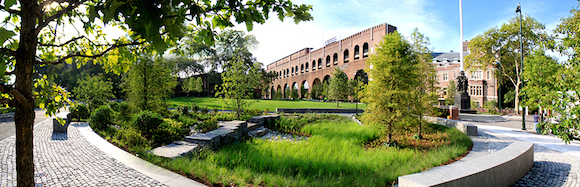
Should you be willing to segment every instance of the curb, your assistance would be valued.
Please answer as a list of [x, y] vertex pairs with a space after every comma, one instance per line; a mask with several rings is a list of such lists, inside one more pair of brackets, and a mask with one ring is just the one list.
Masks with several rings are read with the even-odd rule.
[[172, 187], [190, 186], [197, 187], [205, 187], [206, 185], [193, 180], [153, 164], [135, 156], [117, 147], [101, 137], [94, 132], [86, 122], [85, 125], [80, 125], [78, 128], [83, 135], [91, 144], [95, 146], [108, 155], [124, 164], [129, 167], [165, 185]]

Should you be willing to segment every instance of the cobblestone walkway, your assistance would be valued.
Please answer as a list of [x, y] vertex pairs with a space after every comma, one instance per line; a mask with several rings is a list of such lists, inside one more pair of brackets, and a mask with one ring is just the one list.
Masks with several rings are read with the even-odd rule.
[[[534, 164], [530, 171], [520, 180], [513, 185], [514, 187], [526, 186], [543, 187], [541, 186], [552, 187], [558, 186], [569, 187], [580, 186], [580, 158], [564, 153], [547, 148], [542, 146], [534, 145]], [[517, 139], [502, 135], [501, 134], [483, 130], [479, 130], [478, 137], [479, 138], [486, 142], [488, 149], [488, 154], [498, 151], [508, 146]]]
[[[49, 119], [44, 122], [34, 127], [34, 148], [35, 182], [37, 187], [40, 186], [162, 186], [160, 183], [130, 168], [109, 156], [88, 142], [79, 131], [78, 127], [87, 124], [73, 123], [68, 127], [68, 133], [52, 133], [52, 124]], [[15, 137], [13, 136], [0, 141], [0, 186], [16, 186], [15, 155]]]

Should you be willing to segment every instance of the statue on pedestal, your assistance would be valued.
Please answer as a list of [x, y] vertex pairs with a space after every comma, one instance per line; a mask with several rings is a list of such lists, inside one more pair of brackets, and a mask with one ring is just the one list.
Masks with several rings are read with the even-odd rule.
[[461, 71], [459, 76], [457, 78], [457, 94], [455, 97], [455, 105], [460, 109], [459, 112], [462, 113], [475, 113], [476, 111], [470, 109], [471, 105], [470, 97], [468, 91], [469, 86], [467, 77], [465, 75], [464, 71]]

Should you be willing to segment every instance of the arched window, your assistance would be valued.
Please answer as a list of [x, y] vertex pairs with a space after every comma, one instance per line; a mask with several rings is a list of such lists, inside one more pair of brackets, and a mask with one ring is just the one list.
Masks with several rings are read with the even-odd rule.
[[312, 69], [313, 71], [316, 70], [316, 62], [317, 61], [313, 60], [312, 65]]
[[327, 55], [326, 60], [326, 66], [329, 67], [330, 65], [330, 60], [331, 60], [329, 55]]
[[298, 73], [298, 66], [296, 64], [295, 69], [295, 75], [298, 75], [299, 71]]
[[348, 49], [346, 49], [343, 54], [344, 58], [344, 63], [350, 62], [349, 61], [349, 53]]
[[301, 64], [301, 66], [300, 71], [301, 69], [300, 73], [304, 73], [304, 64]]
[[322, 62], [320, 57], [318, 60], [318, 69], [322, 69]]
[[363, 45], [363, 58], [364, 58], [368, 57], [369, 53], [369, 48], [368, 43], [365, 42]]
[[286, 76], [289, 77], [289, 75], [290, 71], [288, 67], [286, 70]]
[[334, 53], [333, 58], [333, 64], [336, 65], [338, 64], [338, 54], [336, 53]]
[[292, 67], [291, 70], [291, 75], [294, 75], [294, 67]]
[[305, 67], [305, 71], [308, 72], [309, 70], [309, 64], [310, 63], [306, 62]]
[[359, 52], [359, 47], [357, 44], [354, 49], [354, 58], [355, 60], [359, 59], [359, 54], [360, 50]]

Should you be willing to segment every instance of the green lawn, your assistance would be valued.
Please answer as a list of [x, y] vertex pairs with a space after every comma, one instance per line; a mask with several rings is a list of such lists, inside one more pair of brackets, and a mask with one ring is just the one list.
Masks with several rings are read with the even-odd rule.
[[[336, 109], [336, 102], [325, 102], [307, 101], [299, 100], [295, 101], [285, 100], [262, 100], [248, 99], [252, 104], [248, 107], [252, 109], [257, 109], [263, 111], [267, 109], [270, 111], [275, 111], [276, 108], [309, 108], [332, 109]], [[190, 106], [194, 103], [201, 107], [207, 106], [209, 110], [210, 109], [218, 108], [219, 109], [224, 109], [229, 110], [234, 108], [232, 107], [224, 107], [224, 100], [219, 98], [197, 97], [178, 97], [174, 98], [167, 99], [168, 101], [169, 107], [186, 106]], [[341, 109], [355, 109], [355, 103], [340, 103], [339, 105]], [[358, 109], [364, 109], [367, 105], [358, 103]]]
[[330, 121], [307, 124], [301, 130], [312, 135], [307, 141], [288, 141], [272, 142], [260, 139], [253, 139], [225, 146], [216, 151], [208, 150], [190, 156], [168, 159], [146, 154], [145, 159], [156, 164], [187, 175], [196, 177], [212, 184], [233, 184], [239, 186], [343, 186], [387, 186], [395, 182], [398, 176], [419, 172], [423, 169], [437, 166], [466, 152], [471, 143], [468, 137], [455, 129], [441, 127], [440, 133], [447, 133], [452, 143], [429, 151], [422, 151], [414, 149], [370, 148], [363, 147], [364, 143], [376, 137], [379, 131], [368, 126], [362, 126], [345, 118], [337, 121]]

